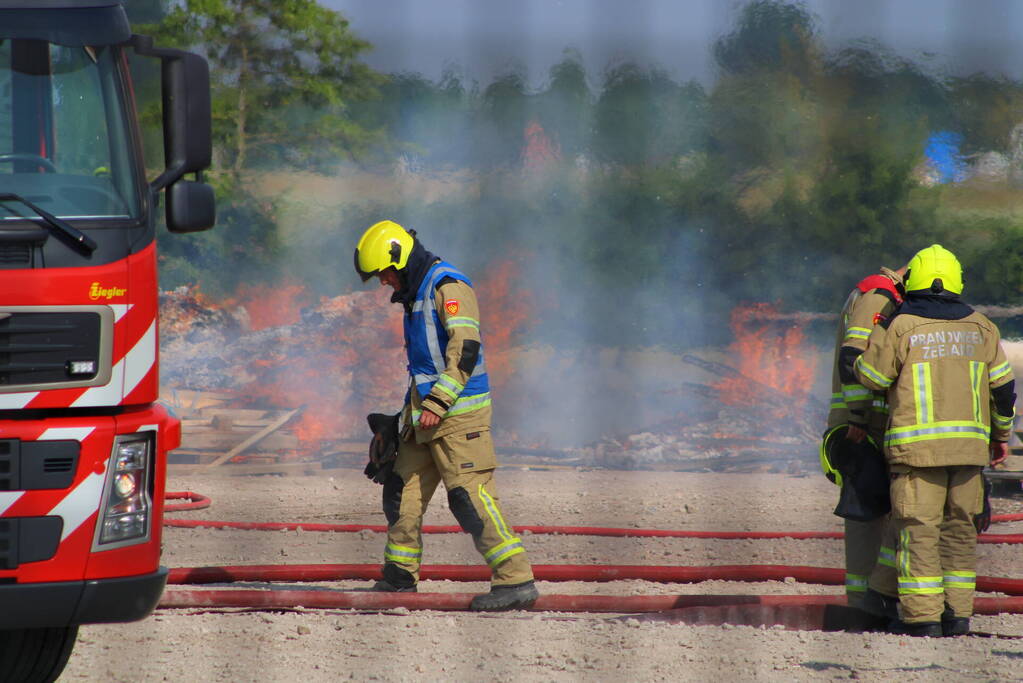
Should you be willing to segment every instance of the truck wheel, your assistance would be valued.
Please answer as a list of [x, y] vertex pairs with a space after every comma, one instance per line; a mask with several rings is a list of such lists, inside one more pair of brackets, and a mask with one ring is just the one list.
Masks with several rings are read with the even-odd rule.
[[0, 681], [15, 683], [51, 683], [57, 679], [65, 667], [70, 656], [77, 636], [78, 626], [66, 627], [0, 630]]

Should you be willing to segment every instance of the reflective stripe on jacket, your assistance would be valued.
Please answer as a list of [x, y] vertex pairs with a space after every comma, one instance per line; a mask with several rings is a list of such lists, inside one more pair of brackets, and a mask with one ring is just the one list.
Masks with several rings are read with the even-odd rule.
[[[432, 266], [424, 277], [409, 315], [404, 318], [404, 331], [409, 371], [419, 397], [427, 397], [435, 386], [451, 400], [444, 403], [451, 405], [443, 417], [457, 415], [481, 409], [490, 405], [489, 383], [481, 344], [472, 373], [464, 385], [444, 372], [447, 366], [446, 354], [450, 335], [438, 314], [434, 293], [439, 283], [447, 277], [471, 287], [471, 283], [467, 277], [448, 263], [441, 261]], [[471, 327], [478, 331], [478, 319], [463, 317], [448, 317], [448, 325], [454, 327]], [[416, 424], [421, 411], [414, 405], [412, 417]]]
[[950, 320], [928, 318], [910, 314], [898, 314], [887, 328], [880, 326], [872, 332], [867, 349], [855, 362], [855, 371], [866, 387], [887, 391], [890, 414], [885, 437], [885, 451], [889, 463], [921, 467], [965, 465], [985, 465], [989, 459], [988, 444], [991, 439], [1006, 440], [1012, 425], [1012, 416], [1000, 416], [994, 408], [990, 390], [1014, 379], [1002, 347], [998, 329], [989, 319], [975, 311], [960, 319]]

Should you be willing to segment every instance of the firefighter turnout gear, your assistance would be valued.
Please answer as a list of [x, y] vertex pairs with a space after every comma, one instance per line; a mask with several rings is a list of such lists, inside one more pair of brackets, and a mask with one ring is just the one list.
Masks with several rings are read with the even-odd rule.
[[[862, 385], [853, 369], [854, 362], [867, 346], [867, 341], [875, 325], [890, 318], [902, 300], [902, 278], [899, 272], [882, 267], [879, 273], [864, 278], [850, 292], [840, 313], [834, 351], [831, 404], [827, 422], [827, 428], [820, 452], [822, 468], [829, 480], [844, 488], [846, 483], [830, 454], [847, 451], [847, 444], [838, 442], [835, 437], [845, 434], [845, 425], [854, 424], [866, 430], [867, 439], [878, 447], [882, 444], [887, 412], [884, 392], [875, 392]], [[865, 515], [857, 515], [860, 519], [845, 517], [844, 542], [847, 598], [851, 606], [860, 606], [866, 593], [869, 576], [877, 560], [885, 521], [883, 513], [871, 519], [864, 519]], [[849, 510], [849, 493], [866, 490], [862, 484], [847, 492], [844, 507], [841, 492], [836, 513]], [[856, 468], [868, 481], [873, 467]], [[878, 504], [882, 509], [887, 501], [879, 497]]]
[[870, 335], [876, 325], [889, 319], [902, 301], [901, 291], [902, 279], [898, 272], [882, 267], [881, 273], [864, 278], [849, 294], [840, 314], [835, 347], [832, 377], [832, 396], [827, 425], [829, 430], [841, 424], [853, 423], [867, 427], [870, 434], [882, 435], [887, 421], [887, 409], [884, 392], [874, 392], [861, 384], [852, 367], [855, 360], [865, 349]]
[[384, 561], [405, 570], [417, 581], [423, 554], [421, 527], [426, 508], [439, 483], [443, 481], [448, 493], [449, 508], [463, 530], [470, 534], [478, 550], [492, 570], [492, 586], [521, 584], [534, 579], [521, 541], [504, 518], [499, 505], [499, 498], [493, 475], [496, 462], [489, 430], [468, 433], [450, 434], [422, 444], [411, 441], [402, 441], [394, 472], [395, 481], [390, 491], [385, 484], [385, 494], [392, 498], [384, 503], [389, 526]]
[[492, 408], [480, 324], [480, 310], [470, 279], [457, 269], [424, 249], [414, 233], [386, 220], [369, 228], [356, 249], [356, 269], [363, 277], [393, 266], [399, 278], [380, 277], [396, 289], [390, 301], [402, 304], [405, 313], [403, 327], [410, 382], [400, 420], [403, 426], [392, 473], [383, 481], [383, 506], [388, 525], [383, 579], [376, 590], [410, 590], [417, 585], [423, 554], [422, 531], [423, 515], [438, 485], [443, 481], [450, 510], [491, 570], [491, 593], [479, 597], [472, 609], [497, 610], [529, 606], [537, 597], [532, 570], [522, 542], [502, 514], [494, 476], [497, 463], [490, 431]]
[[947, 607], [948, 619], [968, 619], [972, 613], [976, 563], [976, 530], [973, 519], [982, 512], [983, 489], [981, 471], [990, 459], [989, 441], [1007, 441], [1013, 423], [1015, 398], [1013, 373], [1002, 350], [997, 326], [949, 293], [962, 285], [954, 255], [934, 245], [916, 255], [909, 266], [911, 287], [924, 282], [929, 289], [910, 291], [896, 315], [873, 330], [866, 351], [854, 361], [856, 374], [867, 388], [886, 391], [890, 413], [883, 446], [891, 474], [892, 514], [869, 587], [891, 597], [898, 595], [903, 626], [919, 625], [925, 632], [941, 621]]
[[[478, 304], [470, 280], [449, 264], [438, 261], [425, 275], [404, 325], [409, 370], [412, 381], [410, 396], [412, 409], [411, 420], [416, 430], [416, 440], [421, 443], [449, 434], [474, 428], [489, 428], [491, 417], [491, 400], [480, 329]], [[444, 418], [438, 427], [426, 430], [419, 424], [424, 408]]]

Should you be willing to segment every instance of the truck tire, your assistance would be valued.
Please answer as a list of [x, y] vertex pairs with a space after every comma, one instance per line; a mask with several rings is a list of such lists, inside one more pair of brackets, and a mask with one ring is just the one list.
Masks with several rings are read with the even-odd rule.
[[70, 656], [77, 636], [78, 626], [66, 627], [0, 630], [0, 681], [11, 683], [51, 683], [57, 679], [65, 667]]

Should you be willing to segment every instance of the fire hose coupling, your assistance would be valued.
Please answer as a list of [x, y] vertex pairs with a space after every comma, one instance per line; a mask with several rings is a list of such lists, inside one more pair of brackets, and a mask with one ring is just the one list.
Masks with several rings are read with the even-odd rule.
[[106, 492], [99, 530], [94, 550], [112, 548], [142, 542], [148, 539], [150, 526], [149, 521], [152, 507], [149, 488], [152, 477], [152, 461], [154, 432], [148, 431], [116, 437], [104, 488]]

